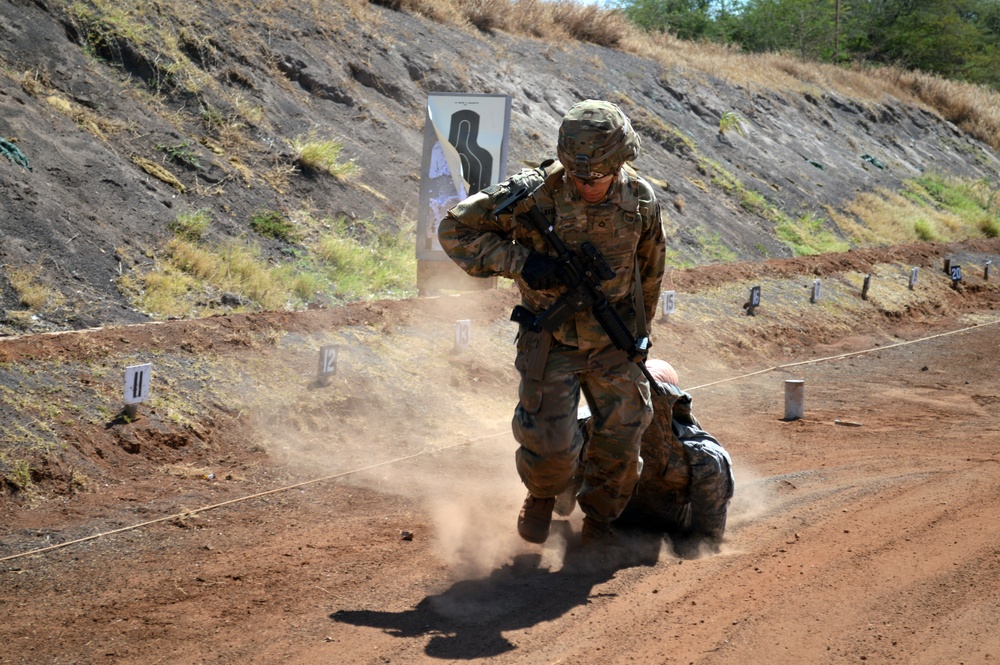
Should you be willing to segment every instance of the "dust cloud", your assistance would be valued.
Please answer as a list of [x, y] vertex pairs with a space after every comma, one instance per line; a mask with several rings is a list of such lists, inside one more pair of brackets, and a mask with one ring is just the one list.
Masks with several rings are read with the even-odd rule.
[[[313, 477], [343, 474], [336, 482], [398, 497], [411, 507], [415, 524], [424, 523], [431, 529], [431, 534], [417, 532], [416, 537], [433, 537], [435, 554], [460, 576], [476, 576], [492, 571], [526, 549], [526, 545], [516, 533], [516, 517], [526, 493], [514, 467], [514, 443], [507, 420], [478, 423], [472, 430], [496, 434], [478, 438], [464, 434], [424, 438], [402, 428], [379, 427], [377, 436], [342, 431], [326, 442], [317, 442], [316, 437], [285, 433], [272, 439], [272, 450], [280, 440], [280, 456], [287, 469], [296, 476], [309, 475]], [[392, 440], [397, 445], [384, 445]]]
[[[462, 298], [421, 299], [417, 326], [406, 320], [383, 326], [377, 331], [338, 331], [340, 339], [322, 339], [322, 343], [343, 343], [337, 374], [326, 387], [303, 392], [290, 404], [266, 406], [267, 397], [262, 395], [261, 436], [269, 453], [297, 481], [344, 474], [336, 482], [398, 497], [413, 508], [414, 524], [425, 524], [431, 531], [414, 537], [433, 537], [435, 554], [459, 575], [475, 576], [494, 570], [529, 548], [516, 534], [516, 517], [526, 493], [513, 464], [516, 447], [509, 424], [516, 401], [518, 375], [513, 368], [515, 324], [509, 323], [506, 303], [498, 315], [497, 306], [469, 308]], [[464, 319], [473, 320], [469, 348], [456, 349], [455, 322]], [[561, 558], [557, 537], [545, 550], [545, 558]]]
[[[515, 326], [505, 319], [509, 309], [487, 299], [487, 306], [473, 308], [464, 298], [421, 299], [418, 325], [406, 320], [382, 325], [380, 330], [338, 331], [346, 347], [337, 375], [328, 387], [306, 393], [282, 412], [262, 423], [270, 452], [297, 480], [344, 474], [337, 482], [399, 497], [410, 504], [415, 524], [426, 524], [432, 536], [434, 553], [459, 576], [468, 578], [490, 573], [522, 553], [539, 553], [539, 547], [524, 543], [516, 533], [516, 517], [526, 493], [513, 465], [516, 446], [509, 429], [516, 398], [518, 377], [513, 367]], [[766, 512], [773, 497], [750, 470], [736, 466], [737, 490], [730, 513], [730, 526], [736, 527]], [[541, 549], [541, 565], [557, 570], [562, 564], [568, 543], [578, 536], [582, 516], [578, 510], [569, 520], [556, 519], [549, 541]], [[472, 320], [472, 333], [467, 349], [455, 349], [454, 326], [461, 319]]]
[[734, 460], [733, 467], [736, 482], [734, 497], [731, 499], [727, 523], [727, 529], [738, 527], [753, 521], [768, 513], [776, 504], [778, 497], [769, 479], [760, 476], [751, 468]]
[[517, 534], [515, 526], [516, 516], [524, 497], [524, 490], [512, 467], [509, 473], [495, 478], [467, 479], [451, 486], [448, 492], [430, 497], [428, 505], [436, 539], [436, 554], [460, 575], [476, 576], [488, 572], [509, 561], [513, 555], [524, 549], [524, 544]]

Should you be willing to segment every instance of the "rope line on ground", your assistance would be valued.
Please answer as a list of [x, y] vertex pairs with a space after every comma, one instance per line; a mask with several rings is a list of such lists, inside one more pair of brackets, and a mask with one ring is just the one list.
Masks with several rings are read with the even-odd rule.
[[[298, 488], [317, 483], [340, 478], [416, 458], [428, 453], [439, 452], [493, 438], [510, 434], [509, 430], [472, 438], [431, 450], [426, 449], [410, 455], [381, 462], [364, 467], [261, 492], [195, 509], [189, 510], [133, 525], [42, 548], [0, 558], [0, 562], [41, 554], [74, 545], [176, 519], [181, 519], [214, 509]], [[778, 365], [749, 373], [712, 382], [686, 389], [688, 392], [751, 377], [781, 369], [825, 362], [868, 353], [901, 347], [961, 333], [988, 326], [1000, 324], [999, 320], [983, 323], [914, 340], [896, 343], [891, 345], [803, 361]]]
[[742, 379], [782, 369], [835, 360], [852, 356], [887, 350], [966, 332], [983, 327], [1000, 324], [1000, 319], [994, 321], [983, 323], [914, 340], [906, 341], [884, 346], [820, 358], [779, 365], [738, 376], [720, 380], [685, 389], [688, 392]]
[[425, 450], [403, 457], [381, 462], [364, 467], [261, 492], [214, 504], [173, 514], [144, 522], [41, 548], [0, 558], [0, 562], [7, 561], [48, 552], [89, 541], [141, 528], [155, 524], [176, 519], [183, 519], [207, 511], [261, 497], [286, 491], [321, 482], [335, 479], [394, 464], [418, 457], [430, 452], [438, 452], [465, 445], [469, 445], [483, 439], [498, 437], [509, 432], [504, 432], [477, 437], [431, 450]]

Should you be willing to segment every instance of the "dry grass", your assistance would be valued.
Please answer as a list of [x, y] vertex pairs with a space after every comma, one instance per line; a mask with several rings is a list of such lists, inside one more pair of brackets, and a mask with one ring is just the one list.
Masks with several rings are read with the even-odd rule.
[[878, 244], [896, 244], [924, 241], [952, 242], [979, 237], [996, 237], [1000, 232], [1000, 192], [991, 183], [984, 181], [973, 181], [929, 175], [904, 184], [904, 189], [898, 192], [883, 189], [861, 194], [840, 211], [828, 208], [828, 214], [855, 245]]
[[168, 242], [165, 260], [158, 262], [158, 269], [134, 276], [126, 275], [119, 280], [119, 287], [143, 310], [162, 317], [177, 316], [184, 317], [205, 315], [211, 312], [212, 306], [209, 302], [213, 296], [225, 292], [238, 294], [246, 299], [247, 305], [236, 309], [263, 309], [274, 310], [286, 308], [304, 289], [297, 282], [293, 270], [280, 266], [272, 267], [262, 258], [258, 247], [234, 242], [217, 248], [206, 247], [176, 236]]
[[123, 131], [126, 126], [123, 122], [103, 117], [92, 111], [57, 94], [52, 94], [46, 97], [46, 101], [50, 106], [73, 120], [82, 128], [102, 140], [107, 140], [110, 135]]
[[626, 40], [622, 45], [623, 50], [655, 60], [669, 68], [695, 70], [739, 85], [749, 90], [760, 89], [832, 92], [868, 103], [883, 103], [892, 98], [929, 108], [993, 148], [1000, 151], [1000, 93], [984, 86], [948, 80], [936, 75], [890, 67], [860, 67], [847, 68], [826, 64], [806, 61], [789, 54], [748, 54], [724, 45], [681, 41], [667, 34], [639, 33]]
[[297, 262], [273, 264], [266, 260], [257, 244], [235, 241], [213, 244], [197, 240], [212, 221], [202, 210], [180, 215], [170, 226], [176, 236], [169, 240], [162, 255], [150, 271], [123, 275], [118, 280], [119, 289], [140, 309], [158, 317], [199, 317], [221, 310], [231, 311], [295, 309], [306, 305], [320, 294], [329, 299], [354, 300], [372, 297], [398, 297], [411, 295], [416, 278], [416, 261], [413, 251], [415, 225], [410, 223], [398, 228], [378, 220], [316, 219], [306, 211], [298, 211], [290, 221], [270, 210], [259, 214], [291, 235], [283, 240], [295, 242], [299, 257]]
[[474, 27], [487, 32], [500, 31], [533, 37], [558, 45], [568, 38], [614, 48], [659, 62], [667, 70], [700, 72], [744, 87], [750, 92], [754, 89], [828, 91], [868, 103], [883, 103], [890, 98], [925, 106], [992, 147], [1000, 151], [1000, 93], [983, 86], [947, 80], [935, 75], [889, 67], [843, 67], [803, 60], [793, 55], [780, 53], [747, 54], [736, 47], [712, 43], [683, 41], [667, 33], [647, 33], [630, 23], [620, 11], [605, 9], [571, 0], [387, 0], [375, 3], [422, 15], [445, 24]]
[[619, 12], [611, 11], [570, 0], [545, 1], [541, 0], [377, 0], [376, 4], [421, 15], [447, 25], [468, 26], [486, 32], [500, 31], [537, 38], [556, 44], [571, 39], [612, 47], [619, 47], [631, 36], [640, 32]]
[[138, 166], [150, 175], [173, 187], [180, 193], [185, 193], [187, 188], [172, 172], [161, 165], [134, 154], [131, 159]]
[[572, 38], [609, 47], [618, 47], [636, 32], [636, 28], [620, 13], [600, 9], [592, 5], [582, 5], [572, 0], [558, 0], [551, 4], [553, 15], [553, 22], [565, 29]]
[[685, 42], [666, 34], [640, 33], [622, 43], [623, 50], [657, 61], [669, 68], [698, 71], [739, 85], [750, 91], [754, 89], [828, 91], [869, 103], [883, 103], [892, 98], [929, 108], [995, 149], [1000, 149], [1000, 93], [983, 86], [948, 80], [935, 75], [889, 67], [859, 67], [847, 68], [826, 64], [806, 61], [789, 54], [746, 54], [735, 48], [717, 44]]
[[949, 80], [935, 75], [892, 68], [880, 68], [866, 72], [872, 79], [884, 81], [895, 90], [902, 90], [937, 111], [940, 115], [995, 149], [1000, 151], [1000, 94], [984, 86]]
[[319, 136], [315, 129], [307, 133], [286, 141], [294, 154], [294, 158], [298, 165], [304, 169], [326, 173], [338, 180], [345, 181], [359, 175], [361, 170], [355, 159], [341, 160], [341, 153], [344, 145], [339, 140]]
[[161, 467], [161, 472], [166, 475], [187, 479], [201, 478], [206, 479], [214, 479], [214, 474], [211, 468], [205, 467], [199, 467], [189, 463], [187, 464], [172, 464]]
[[20, 303], [32, 311], [41, 311], [53, 307], [58, 307], [66, 301], [61, 293], [50, 287], [40, 279], [41, 267], [36, 267], [28, 269], [24, 269], [9, 267], [5, 270], [7, 278], [18, 297]]

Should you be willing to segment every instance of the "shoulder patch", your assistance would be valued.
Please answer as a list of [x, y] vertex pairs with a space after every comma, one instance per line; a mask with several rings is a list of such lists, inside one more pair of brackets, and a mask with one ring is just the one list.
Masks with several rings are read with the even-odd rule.
[[637, 177], [639, 209], [643, 217], [647, 217], [656, 203], [655, 191], [649, 182], [641, 177]]
[[626, 176], [620, 187], [616, 203], [618, 207], [627, 212], [633, 213], [639, 210], [640, 192], [638, 181], [639, 179], [631, 169], [624, 172]]

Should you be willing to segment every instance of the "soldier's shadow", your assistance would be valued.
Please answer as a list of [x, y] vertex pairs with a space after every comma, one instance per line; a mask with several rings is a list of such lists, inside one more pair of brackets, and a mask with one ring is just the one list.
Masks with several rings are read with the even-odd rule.
[[591, 601], [594, 586], [610, 580], [618, 570], [630, 567], [656, 565], [663, 538], [652, 537], [629, 537], [626, 547], [610, 556], [568, 552], [566, 562], [561, 569], [554, 571], [540, 567], [541, 554], [524, 554], [482, 579], [459, 581], [441, 593], [425, 597], [412, 609], [400, 612], [387, 612], [372, 610], [341, 610], [329, 615], [332, 620], [353, 625], [378, 628], [394, 636], [404, 638], [432, 637], [424, 649], [427, 656], [443, 659], [466, 660], [495, 656], [517, 648], [503, 636], [504, 632], [526, 628], [557, 618]]

